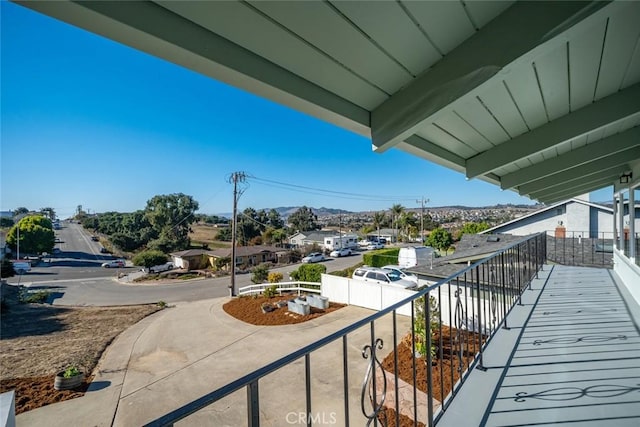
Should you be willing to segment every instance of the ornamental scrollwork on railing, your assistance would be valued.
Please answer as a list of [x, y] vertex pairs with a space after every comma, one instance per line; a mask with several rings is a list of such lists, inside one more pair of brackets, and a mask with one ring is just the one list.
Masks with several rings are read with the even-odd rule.
[[490, 293], [490, 297], [489, 300], [490, 304], [490, 308], [492, 315], [492, 322], [495, 326], [497, 319], [497, 297], [495, 292], [494, 287], [497, 283], [496, 280], [495, 267], [492, 265], [490, 268], [490, 280], [488, 289]]
[[456, 329], [458, 350], [457, 355], [459, 363], [457, 367], [457, 371], [461, 372], [463, 364], [463, 358], [464, 340], [465, 336], [463, 333], [463, 327], [466, 327], [466, 315], [462, 301], [461, 297], [462, 291], [458, 285], [454, 295], [456, 299], [455, 313], [454, 320]]
[[[383, 346], [383, 339], [377, 338], [373, 346], [367, 345], [363, 347], [362, 354], [363, 358], [370, 359], [362, 386], [361, 395], [361, 406], [362, 412], [367, 419], [366, 426], [369, 426], [381, 412], [385, 420], [384, 425], [386, 425], [386, 413], [382, 411], [386, 397], [387, 387], [386, 374], [376, 354], [376, 350], [382, 350]], [[372, 393], [372, 385], [375, 380], [375, 369], [380, 369], [382, 373], [382, 392], [380, 401], [377, 403], [378, 392]], [[369, 397], [372, 403], [372, 412], [367, 413], [365, 406], [365, 398], [367, 394], [367, 390], [369, 390]]]

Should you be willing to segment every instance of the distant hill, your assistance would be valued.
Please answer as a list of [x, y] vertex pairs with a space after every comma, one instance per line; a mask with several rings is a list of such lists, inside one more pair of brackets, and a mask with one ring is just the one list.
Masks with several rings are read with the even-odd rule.
[[[318, 208], [310, 207], [311, 210], [319, 217], [330, 215], [343, 214], [348, 214], [352, 212], [346, 210], [322, 207]], [[280, 207], [274, 208], [284, 219], [294, 213], [302, 207], [300, 206], [296, 206], [292, 207]]]

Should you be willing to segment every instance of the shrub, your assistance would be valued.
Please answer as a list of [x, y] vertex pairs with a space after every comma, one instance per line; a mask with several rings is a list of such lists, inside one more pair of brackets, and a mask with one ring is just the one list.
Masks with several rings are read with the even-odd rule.
[[0, 277], [5, 278], [11, 277], [15, 276], [15, 269], [14, 271], [13, 263], [8, 259], [3, 259], [0, 263]]
[[353, 273], [357, 268], [361, 267], [365, 264], [361, 262], [353, 266], [343, 270], [333, 271], [335, 272], [330, 272], [329, 274], [342, 277], [348, 277], [348, 278], [352, 277]]
[[283, 274], [280, 272], [270, 272], [268, 275], [268, 282], [271, 283], [277, 283], [281, 282], [283, 278]]
[[269, 264], [263, 263], [253, 268], [251, 280], [254, 284], [264, 283], [267, 281], [269, 273]]
[[[421, 356], [426, 358], [427, 352], [426, 326], [425, 319], [425, 295], [415, 301], [414, 308], [415, 319], [414, 328], [416, 349], [420, 354]], [[435, 342], [433, 339], [433, 333], [437, 330], [439, 314], [437, 300], [433, 297], [429, 297], [430, 322], [430, 326], [432, 338], [432, 344], [430, 349], [431, 357], [435, 357], [436, 349]]]
[[23, 291], [19, 300], [23, 303], [45, 303], [48, 298], [51, 292], [43, 291], [39, 291], [32, 293], [27, 292]]
[[65, 369], [63, 376], [65, 378], [70, 378], [76, 376], [80, 374], [80, 372], [76, 366], [70, 366]]
[[381, 267], [385, 265], [394, 265], [398, 263], [399, 248], [388, 248], [379, 250], [371, 251], [367, 253], [363, 254], [363, 260], [364, 264], [369, 266], [376, 267]]
[[156, 250], [147, 250], [139, 253], [133, 257], [133, 264], [137, 266], [142, 266], [148, 268], [157, 265], [163, 264], [167, 262], [168, 258], [163, 252]]
[[296, 270], [291, 273], [292, 279], [300, 281], [313, 282], [321, 282], [321, 274], [326, 273], [326, 266], [321, 264], [303, 264]]
[[270, 298], [275, 297], [278, 293], [278, 289], [276, 285], [272, 285], [264, 289], [263, 294], [265, 297]]

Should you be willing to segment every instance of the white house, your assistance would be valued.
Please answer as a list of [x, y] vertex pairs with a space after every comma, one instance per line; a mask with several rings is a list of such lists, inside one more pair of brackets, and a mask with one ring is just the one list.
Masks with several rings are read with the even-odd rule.
[[540, 232], [547, 232], [554, 235], [557, 227], [565, 235], [557, 237], [578, 237], [603, 238], [613, 238], [613, 208], [589, 201], [589, 194], [553, 204], [534, 212], [491, 228], [483, 232], [488, 234], [505, 233], [522, 236]]

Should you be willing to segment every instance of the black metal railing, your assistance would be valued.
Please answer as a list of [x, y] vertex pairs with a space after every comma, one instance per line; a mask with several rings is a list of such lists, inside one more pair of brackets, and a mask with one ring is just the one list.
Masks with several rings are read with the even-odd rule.
[[558, 233], [555, 231], [547, 231], [547, 257], [550, 262], [563, 265], [592, 267], [609, 268], [613, 268], [613, 257], [614, 237], [612, 232], [604, 232], [594, 233], [575, 231]]
[[[483, 353], [494, 335], [500, 328], [508, 328], [507, 316], [542, 268], [546, 258], [547, 240], [545, 232], [529, 237], [470, 266], [442, 281], [419, 290], [409, 297], [335, 332], [328, 335], [176, 409], [150, 422], [149, 427], [170, 425], [221, 401], [235, 392], [245, 390], [246, 415], [238, 414], [249, 427], [260, 426], [261, 419], [274, 425], [311, 425], [315, 424], [356, 425], [387, 425], [393, 418], [397, 426], [407, 416], [413, 425], [434, 425], [444, 413], [474, 367], [484, 370]], [[284, 389], [291, 384], [280, 384], [276, 393], [266, 391], [260, 394], [261, 384], [268, 390], [268, 374], [290, 372], [300, 368], [300, 362], [304, 365], [304, 374], [291, 376], [290, 383], [299, 378], [299, 389], [288, 392]], [[297, 400], [299, 417], [277, 411], [271, 416], [265, 408], [280, 408], [271, 399], [278, 399], [288, 406]], [[317, 381], [317, 372], [323, 369], [330, 371], [330, 377]], [[411, 316], [402, 316], [397, 312], [407, 305], [411, 306]], [[317, 412], [331, 407], [331, 417], [325, 417]], [[210, 423], [230, 422], [229, 419], [209, 419]], [[332, 352], [341, 352], [341, 358], [332, 353], [327, 357], [326, 350], [329, 346]], [[206, 415], [220, 413], [213, 407]], [[362, 384], [355, 393], [354, 384]], [[312, 373], [312, 356], [316, 364]], [[389, 353], [384, 357], [383, 348]], [[223, 405], [226, 410], [232, 405]]]

